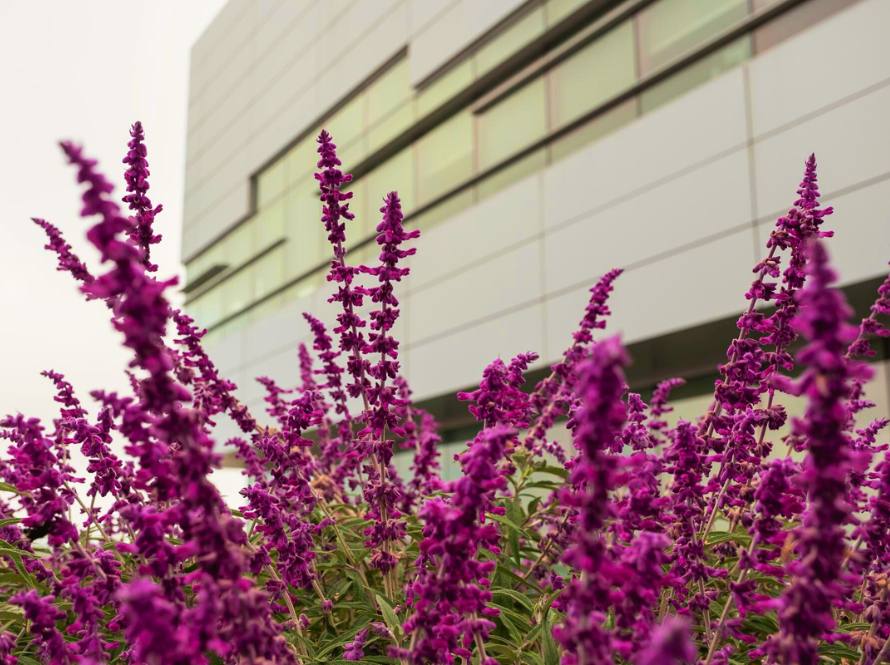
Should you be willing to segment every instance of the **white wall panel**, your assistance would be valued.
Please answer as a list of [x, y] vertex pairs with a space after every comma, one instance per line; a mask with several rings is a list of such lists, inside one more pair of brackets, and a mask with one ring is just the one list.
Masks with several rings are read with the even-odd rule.
[[[493, 27], [504, 18], [523, 4], [523, 0], [458, 0], [435, 16], [435, 20], [428, 22], [412, 35], [410, 49], [410, 66], [412, 83], [417, 84], [424, 80]], [[432, 13], [425, 11], [419, 15], [415, 7], [413, 14], [416, 22], [421, 22]], [[437, 9], [441, 3], [434, 3]]]
[[621, 197], [641, 191], [656, 181], [744, 143], [746, 136], [744, 85], [741, 71], [736, 69], [645, 116], [597, 142], [590, 147], [556, 163], [545, 173], [545, 218], [548, 226], [557, 226], [596, 207], [613, 203]]
[[410, 340], [415, 344], [435, 335], [440, 335], [454, 329], [541, 297], [540, 252], [538, 241], [533, 241], [511, 251], [506, 252], [453, 275], [421, 290], [414, 290], [411, 295], [409, 330]]
[[656, 186], [635, 197], [547, 234], [545, 238], [545, 287], [547, 291], [565, 288], [586, 280], [592, 281], [611, 268], [628, 266], [645, 259], [681, 248], [700, 239], [715, 235], [751, 222], [753, 218], [750, 206], [747, 150], [741, 149], [729, 155]]
[[770, 50], [753, 61], [749, 66], [752, 101], [752, 119], [755, 136], [793, 121], [812, 111], [855, 93], [890, 77], [890, 42], [885, 35], [890, 24], [890, 3], [883, 0], [868, 0], [857, 3]]
[[485, 366], [497, 357], [507, 360], [517, 353], [540, 350], [543, 346], [542, 317], [543, 313], [541, 304], [535, 304], [526, 308], [457, 332], [422, 345], [410, 347], [407, 351], [409, 359], [408, 379], [414, 391], [416, 399], [420, 400], [477, 383]]
[[438, 225], [422, 233], [416, 244], [418, 251], [411, 261], [411, 289], [418, 289], [447, 275], [456, 272], [528, 239], [541, 231], [541, 210], [540, 175], [534, 175], [484, 200], [478, 204], [456, 215], [446, 223]]
[[[887, 203], [890, 199], [890, 177], [880, 182], [836, 197], [823, 197], [823, 205], [832, 205], [836, 213], [826, 218], [824, 227], [835, 231], [835, 237], [825, 240], [833, 266], [839, 272], [839, 284], [850, 284], [887, 273], [890, 259], [890, 207]], [[775, 224], [771, 220], [760, 224], [760, 236], [765, 239]]]
[[849, 102], [756, 143], [754, 148], [755, 153], [757, 206], [760, 216], [788, 208], [795, 198], [794, 193], [802, 177], [804, 161], [812, 151], [817, 157], [820, 188], [825, 193], [853, 186], [875, 176], [890, 172], [890, 130], [887, 119], [890, 115], [890, 84], [865, 96]]

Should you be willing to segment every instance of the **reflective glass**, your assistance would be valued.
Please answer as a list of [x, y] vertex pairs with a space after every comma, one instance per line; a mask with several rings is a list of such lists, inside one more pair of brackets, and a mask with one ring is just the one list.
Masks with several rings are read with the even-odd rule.
[[383, 197], [390, 191], [397, 191], [402, 205], [403, 213], [407, 214], [413, 210], [416, 202], [415, 191], [415, 171], [414, 150], [410, 145], [376, 168], [363, 178], [367, 184], [366, 194], [371, 202], [371, 209], [374, 213], [374, 220], [379, 220], [379, 208], [382, 204]]
[[286, 186], [285, 173], [285, 168], [286, 160], [282, 158], [273, 163], [260, 173], [257, 180], [257, 204], [260, 209], [268, 205], [282, 194]]
[[418, 91], [417, 102], [417, 113], [420, 118], [431, 112], [469, 86], [475, 78], [472, 58], [468, 58], [454, 65], [454, 66]]
[[281, 286], [283, 282], [283, 270], [284, 254], [283, 247], [278, 247], [257, 260], [252, 266], [253, 290], [253, 300], [259, 299]]
[[514, 154], [521, 149], [544, 136], [547, 131], [547, 103], [545, 78], [537, 78], [488, 109], [478, 116], [479, 167], [483, 170]]
[[515, 53], [542, 33], [545, 28], [545, 13], [543, 5], [539, 5], [518, 18], [515, 22], [480, 47], [474, 57], [476, 65], [476, 76], [479, 77], [499, 64]]
[[222, 306], [222, 316], [227, 317], [241, 310], [249, 304], [253, 299], [252, 286], [252, 272], [253, 266], [249, 266], [231, 277], [227, 279], [214, 289], [221, 292]]
[[632, 85], [636, 78], [636, 70], [632, 24], [627, 21], [584, 47], [554, 68], [550, 76], [553, 99], [553, 127], [558, 128], [578, 118]]
[[417, 164], [417, 198], [419, 203], [433, 199], [473, 175], [473, 119], [470, 111], [466, 110], [454, 116], [419, 139], [416, 146]]
[[549, 26], [554, 25], [565, 18], [591, 0], [549, 0], [546, 2], [547, 22]]
[[376, 80], [370, 84], [367, 90], [367, 125], [372, 126], [378, 121], [390, 115], [393, 110], [402, 106], [413, 97], [413, 91], [410, 80], [409, 60], [403, 58], [393, 65]]
[[317, 129], [311, 132], [289, 150], [286, 157], [287, 163], [286, 169], [288, 189], [292, 188], [299, 182], [309, 176], [309, 178], [314, 171], [317, 159], [316, 146], [316, 138], [319, 132]]
[[645, 75], [673, 60], [713, 37], [745, 17], [748, 12], [748, 0], [659, 0], [637, 14], [640, 48], [640, 73]]
[[285, 262], [284, 266], [285, 280], [301, 275], [323, 262], [329, 255], [323, 224], [320, 220], [320, 205], [313, 186], [314, 181], [305, 180], [287, 196], [285, 235], [287, 239], [285, 246]]

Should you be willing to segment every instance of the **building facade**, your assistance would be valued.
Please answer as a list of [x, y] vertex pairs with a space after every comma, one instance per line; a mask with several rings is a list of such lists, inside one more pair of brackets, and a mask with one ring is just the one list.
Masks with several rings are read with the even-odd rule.
[[[230, 0], [192, 49], [183, 251], [187, 310], [209, 330], [208, 349], [223, 372], [239, 384], [240, 399], [260, 413], [264, 393], [253, 377], [268, 375], [285, 385], [297, 382], [296, 344], [310, 339], [301, 315], [306, 310], [331, 324], [335, 314], [324, 277], [330, 260], [313, 179], [315, 138], [322, 127], [332, 132], [346, 170], [355, 174], [349, 258], [362, 263], [376, 256], [372, 235], [382, 198], [390, 189], [400, 192], [409, 225], [422, 230], [408, 280], [401, 285], [402, 316], [397, 327], [404, 373], [418, 400], [439, 415], [454, 440], [466, 434], [467, 418], [449, 395], [475, 383], [489, 360], [531, 350], [540, 353], [539, 369], [558, 359], [580, 317], [592, 282], [612, 266], [626, 268], [613, 293], [611, 330], [621, 332], [635, 359], [630, 381], [642, 390], [671, 375], [690, 378], [684, 396], [692, 406], [710, 386], [773, 221], [792, 203], [806, 156], [817, 153], [823, 200], [838, 209], [827, 225], [838, 231], [829, 246], [848, 295], [860, 310], [869, 303], [890, 259], [890, 45], [890, 2], [872, 0]], [[887, 345], [880, 351], [874, 398], [888, 410]]]

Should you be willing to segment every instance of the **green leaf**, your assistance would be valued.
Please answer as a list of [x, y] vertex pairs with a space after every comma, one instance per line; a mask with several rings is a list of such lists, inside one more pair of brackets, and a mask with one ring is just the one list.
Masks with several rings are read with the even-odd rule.
[[402, 628], [401, 623], [393, 609], [383, 597], [378, 594], [376, 596], [378, 605], [383, 616], [385, 622], [387, 626], [396, 638], [400, 641], [402, 633]]

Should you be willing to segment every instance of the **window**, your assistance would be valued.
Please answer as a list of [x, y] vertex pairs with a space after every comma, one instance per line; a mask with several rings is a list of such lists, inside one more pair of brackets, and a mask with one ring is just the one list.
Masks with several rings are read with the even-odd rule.
[[627, 21], [586, 46], [555, 67], [551, 75], [551, 83], [553, 99], [553, 127], [562, 127], [581, 116], [633, 84], [636, 78], [636, 68], [632, 24]]
[[589, 1], [590, 0], [550, 0], [546, 3], [547, 19], [548, 25], [552, 26], [556, 24], [567, 17]]
[[258, 208], [262, 208], [268, 205], [282, 194], [286, 186], [285, 173], [285, 159], [279, 159], [268, 167], [258, 176], [257, 183], [257, 204]]
[[728, 70], [751, 57], [751, 41], [750, 36], [746, 35], [684, 69], [662, 82], [643, 92], [640, 98], [641, 112], [646, 113], [660, 106]]
[[537, 78], [488, 109], [478, 116], [479, 167], [483, 170], [499, 162], [544, 136], [547, 131], [547, 103], [545, 78]]
[[397, 191], [401, 201], [403, 213], [407, 214], [415, 208], [415, 169], [414, 150], [410, 145], [395, 155], [368, 174], [364, 179], [367, 183], [365, 195], [369, 203], [368, 207], [373, 221], [371, 228], [372, 233], [380, 216], [379, 209], [382, 205], [383, 197], [392, 190]]
[[417, 143], [417, 199], [419, 203], [429, 201], [446, 192], [473, 174], [473, 119], [470, 111], [466, 110], [454, 116], [425, 135]]
[[270, 293], [281, 286], [283, 282], [283, 260], [284, 256], [283, 247], [279, 246], [263, 256], [250, 266], [253, 280], [253, 300], [257, 300]]
[[670, 62], [725, 30], [747, 16], [748, 0], [660, 0], [637, 14], [640, 45], [640, 73], [646, 75]]
[[[809, 0], [784, 13], [763, 25], [754, 32], [754, 51], [760, 53], [774, 46], [789, 37], [802, 31], [837, 12], [850, 6], [855, 0]], [[778, 0], [754, 0], [754, 11], [760, 11], [774, 4]]]
[[232, 315], [246, 307], [253, 300], [252, 287], [252, 281], [251, 268], [243, 270], [229, 278], [216, 289], [221, 292], [222, 302], [222, 316], [227, 317]]
[[433, 111], [469, 86], [475, 78], [472, 59], [466, 59], [451, 68], [446, 72], [432, 81], [417, 93], [417, 107], [418, 117], [422, 117]]
[[481, 46], [474, 57], [476, 66], [476, 76], [479, 77], [494, 68], [542, 33], [545, 28], [545, 14], [543, 5], [539, 5], [522, 16], [490, 41]]
[[284, 264], [284, 281], [292, 279], [307, 272], [318, 265], [328, 257], [329, 252], [327, 248], [324, 228], [321, 219], [321, 205], [318, 200], [313, 180], [307, 178], [290, 192], [286, 199], [286, 215], [285, 232], [288, 242], [283, 246], [285, 255]]
[[285, 158], [287, 163], [286, 171], [287, 189], [290, 190], [307, 177], [311, 178], [317, 158], [317, 149], [316, 138], [321, 130], [313, 130], [289, 150]]
[[259, 252], [263, 250], [273, 243], [281, 239], [284, 235], [284, 223], [286, 203], [285, 197], [280, 197], [273, 203], [257, 215], [254, 222], [256, 236], [255, 251]]
[[367, 125], [369, 152], [372, 152], [396, 137], [414, 122], [413, 90], [410, 81], [409, 61], [404, 57], [392, 66], [369, 86], [367, 93], [368, 103]]
[[256, 218], [254, 217], [243, 223], [223, 239], [225, 263], [234, 268], [242, 264], [251, 258], [255, 252], [253, 232], [254, 222]]

